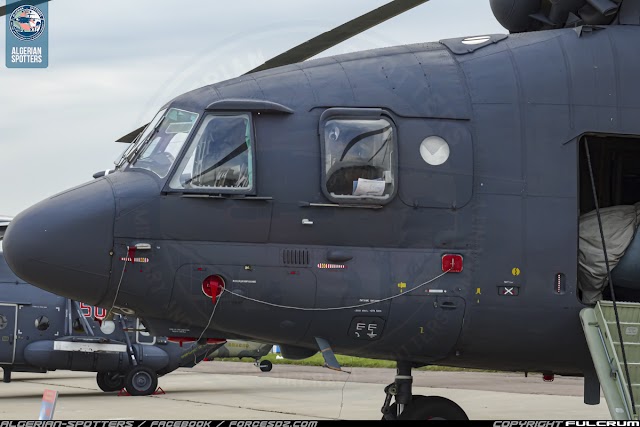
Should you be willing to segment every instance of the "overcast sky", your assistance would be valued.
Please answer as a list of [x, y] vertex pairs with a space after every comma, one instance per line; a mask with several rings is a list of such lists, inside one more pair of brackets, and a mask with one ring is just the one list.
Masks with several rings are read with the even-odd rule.
[[[165, 102], [186, 91], [240, 75], [270, 58], [304, 41], [384, 4], [389, 0], [235, 0], [231, 1], [215, 0], [53, 0], [49, 5], [49, 67], [45, 69], [7, 69], [2, 63], [0, 72], [0, 214], [13, 215], [46, 197], [91, 179], [92, 173], [109, 168], [126, 146], [114, 142], [117, 138], [146, 123]], [[506, 32], [494, 19], [487, 0], [432, 0], [320, 55], [325, 56], [359, 50], [464, 36]], [[5, 61], [5, 28], [0, 33], [1, 61]], [[7, 18], [0, 18], [5, 27]]]

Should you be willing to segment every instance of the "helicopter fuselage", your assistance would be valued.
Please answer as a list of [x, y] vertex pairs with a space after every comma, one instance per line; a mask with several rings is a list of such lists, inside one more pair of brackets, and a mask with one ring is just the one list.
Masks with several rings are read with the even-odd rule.
[[[257, 73], [209, 86], [180, 96], [166, 106], [199, 114], [194, 130], [209, 115], [243, 114], [250, 118], [254, 188], [247, 193], [178, 189], [170, 185], [196, 133], [192, 132], [165, 178], [130, 164], [109, 175], [39, 203], [16, 217], [5, 236], [5, 252], [11, 268], [31, 284], [108, 309], [114, 306], [139, 315], [154, 335], [249, 339], [277, 343], [294, 358], [317, 352], [316, 337], [327, 339], [336, 353], [412, 362], [493, 369], [580, 374], [593, 368], [577, 314], [585, 305], [579, 299], [577, 284], [580, 140], [586, 135], [640, 135], [638, 27], [613, 26], [596, 29], [590, 27], [403, 46], [332, 57]], [[323, 137], [328, 112], [338, 118], [380, 117], [393, 125], [397, 166], [393, 190], [383, 202], [331, 200], [325, 187]], [[422, 142], [434, 135], [447, 142], [450, 153], [443, 164], [429, 164], [421, 154]], [[214, 305], [201, 286], [211, 275], [223, 278], [225, 290]]]

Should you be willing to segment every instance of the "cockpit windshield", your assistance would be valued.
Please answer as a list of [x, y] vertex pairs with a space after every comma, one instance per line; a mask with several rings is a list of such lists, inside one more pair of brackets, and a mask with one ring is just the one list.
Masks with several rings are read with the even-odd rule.
[[195, 124], [199, 115], [195, 113], [174, 108], [160, 111], [138, 139], [136, 146], [130, 157], [135, 157], [130, 167], [135, 168], [145, 169], [153, 172], [161, 178], [165, 177], [169, 171]]

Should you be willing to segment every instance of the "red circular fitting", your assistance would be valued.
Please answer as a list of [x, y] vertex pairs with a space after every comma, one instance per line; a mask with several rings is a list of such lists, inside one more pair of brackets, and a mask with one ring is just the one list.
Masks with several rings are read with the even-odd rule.
[[225, 285], [225, 281], [221, 276], [217, 275], [211, 275], [204, 279], [202, 286], [202, 291], [207, 297], [211, 298], [213, 303], [215, 304], [218, 298], [222, 293], [224, 289]]

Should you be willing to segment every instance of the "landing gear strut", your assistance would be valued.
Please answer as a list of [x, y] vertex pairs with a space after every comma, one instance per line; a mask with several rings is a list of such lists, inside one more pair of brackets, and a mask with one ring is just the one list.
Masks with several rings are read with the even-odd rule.
[[[385, 388], [386, 397], [382, 410], [384, 420], [468, 420], [466, 413], [454, 402], [448, 399], [437, 396], [428, 396], [412, 395], [412, 387], [411, 364], [404, 362], [398, 362], [397, 374], [394, 382]], [[395, 403], [391, 403], [392, 397], [395, 397]]]
[[11, 376], [12, 372], [11, 368], [3, 368], [3, 382], [6, 383], [10, 383], [11, 381]]

